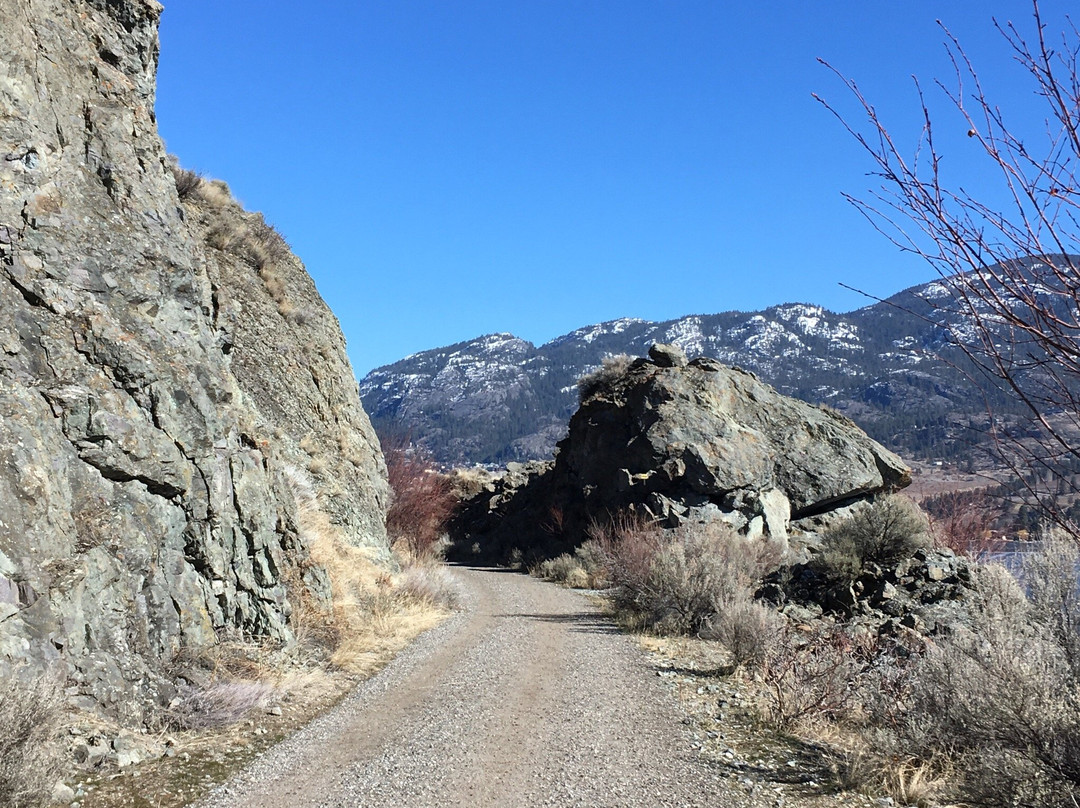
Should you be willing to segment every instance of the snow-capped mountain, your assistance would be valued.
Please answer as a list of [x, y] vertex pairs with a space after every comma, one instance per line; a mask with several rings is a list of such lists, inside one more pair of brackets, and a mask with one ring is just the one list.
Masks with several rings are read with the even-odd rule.
[[491, 463], [549, 457], [578, 402], [576, 380], [613, 354], [643, 356], [654, 342], [676, 343], [691, 357], [703, 355], [753, 371], [782, 392], [843, 411], [881, 442], [910, 455], [953, 457], [966, 446], [961, 431], [985, 415], [984, 403], [965, 376], [966, 358], [949, 342], [949, 332], [965, 325], [963, 318], [941, 306], [941, 282], [911, 288], [887, 300], [843, 315], [804, 303], [782, 304], [762, 311], [693, 315], [661, 323], [628, 318], [582, 327], [538, 347], [508, 334], [497, 334], [416, 354], [370, 372], [359, 385], [364, 405], [380, 433], [403, 433], [427, 446], [443, 464]]

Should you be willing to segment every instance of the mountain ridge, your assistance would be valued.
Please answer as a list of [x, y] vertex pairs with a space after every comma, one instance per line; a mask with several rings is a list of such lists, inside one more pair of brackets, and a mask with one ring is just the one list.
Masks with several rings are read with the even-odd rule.
[[[942, 280], [933, 280], [843, 314], [812, 303], [780, 303], [760, 310], [694, 314], [661, 322], [628, 317], [582, 326], [538, 345], [503, 331], [416, 353], [370, 371], [360, 383], [361, 398], [379, 433], [407, 434], [428, 448], [445, 465], [523, 461], [549, 456], [577, 404], [576, 379], [599, 366], [604, 357], [618, 354], [643, 355], [653, 342], [675, 343], [690, 356], [706, 356], [754, 372], [783, 393], [817, 404], [828, 404], [853, 418], [877, 440], [908, 454], [965, 459], [970, 456], [970, 426], [985, 416], [985, 407], [973, 405], [970, 363], [949, 337], [964, 326], [962, 315], [938, 304], [949, 291]], [[993, 403], [1007, 409], [1004, 398]]]

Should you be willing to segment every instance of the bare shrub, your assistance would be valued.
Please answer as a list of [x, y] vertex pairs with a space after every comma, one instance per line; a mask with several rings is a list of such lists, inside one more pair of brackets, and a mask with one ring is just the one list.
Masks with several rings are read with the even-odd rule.
[[733, 597], [719, 613], [710, 618], [700, 634], [703, 639], [711, 639], [719, 641], [731, 652], [734, 662], [741, 667], [760, 668], [764, 663], [769, 651], [783, 630], [783, 619], [772, 609], [751, 599], [748, 589], [742, 597]]
[[[1032, 0], [1029, 29], [1006, 20], [995, 21], [1005, 51], [1030, 89], [995, 98], [957, 38], [942, 24], [952, 75], [932, 82], [927, 93], [916, 79], [915, 87], [921, 109], [912, 123], [920, 135], [913, 141], [887, 128], [877, 109], [852, 80], [838, 73], [865, 122], [849, 122], [838, 108], [825, 103], [869, 156], [878, 187], [865, 199], [848, 197], [880, 231], [902, 250], [922, 257], [941, 275], [944, 298], [931, 302], [936, 323], [942, 314], [962, 318], [962, 326], [948, 329], [948, 339], [962, 352], [971, 369], [966, 375], [984, 394], [990, 420], [991, 449], [1027, 490], [1025, 498], [1076, 540], [1080, 540], [1080, 525], [1068, 515], [1068, 504], [1080, 490], [1076, 469], [1080, 447], [1075, 437], [1080, 421], [1080, 337], [1077, 247], [1080, 237], [1076, 213], [1080, 190], [1080, 28], [1064, 14], [1057, 32], [1038, 0]], [[1008, 98], [1038, 98], [1043, 108], [1009, 108]], [[942, 130], [966, 132], [965, 145], [939, 134]], [[947, 150], [964, 151], [963, 167]], [[1016, 86], [1001, 77], [999, 86]]]
[[702, 526], [686, 526], [670, 531], [633, 515], [623, 515], [616, 518], [610, 527], [591, 526], [590, 533], [606, 560], [607, 577], [614, 587], [613, 600], [617, 609], [632, 622], [662, 633], [688, 634], [706, 629], [712, 620], [727, 609], [748, 599], [750, 587], [775, 560], [769, 546], [747, 542], [726, 526], [718, 523]]
[[935, 498], [931, 512], [931, 534], [936, 544], [973, 559], [981, 559], [1000, 551], [1004, 544], [1003, 538], [994, 535], [993, 529], [996, 515], [1001, 509], [1001, 503], [992, 499], [985, 490], [962, 492], [951, 492]]
[[821, 551], [815, 558], [815, 565], [826, 577], [839, 581], [851, 581], [871, 562], [883, 565], [892, 565], [929, 544], [928, 523], [918, 507], [909, 499], [895, 494], [876, 501], [844, 520], [828, 528], [823, 535]]
[[609, 581], [614, 588], [613, 599], [618, 608], [632, 609], [636, 594], [646, 590], [653, 560], [664, 540], [664, 532], [654, 521], [633, 512], [619, 512], [609, 523], [593, 522], [589, 525], [587, 532], [601, 559]]
[[611, 388], [613, 384], [625, 376], [634, 358], [626, 354], [620, 354], [604, 358], [600, 367], [594, 371], [584, 375], [577, 381], [579, 402], [582, 403], [596, 395]]
[[178, 196], [181, 201], [188, 199], [199, 191], [204, 181], [202, 176], [197, 172], [181, 168], [177, 163], [170, 166], [173, 176]]
[[171, 705], [167, 715], [167, 721], [178, 729], [186, 730], [203, 729], [230, 725], [240, 720], [252, 710], [266, 707], [275, 696], [275, 689], [266, 683], [257, 681], [215, 681], [203, 686], [188, 687], [175, 704]]
[[61, 774], [62, 754], [57, 738], [61, 726], [63, 701], [59, 685], [52, 679], [43, 677], [27, 681], [13, 676], [0, 684], [0, 804], [14, 808], [28, 808], [46, 803]]
[[399, 546], [415, 558], [422, 558], [430, 554], [445, 533], [446, 526], [457, 505], [449, 479], [438, 471], [429, 454], [419, 447], [400, 441], [387, 441], [383, 447], [392, 497], [386, 520], [387, 529], [391, 542]]
[[460, 593], [456, 584], [445, 568], [429, 565], [427, 566], [411, 566], [405, 570], [398, 585], [399, 592], [405, 597], [421, 601], [437, 608], [449, 611], [457, 609], [460, 605]]
[[852, 640], [836, 626], [818, 626], [810, 632], [801, 632], [789, 625], [776, 633], [765, 651], [762, 668], [766, 718], [785, 732], [809, 722], [844, 720], [857, 705], [857, 691], [854, 684], [862, 668], [855, 655]]

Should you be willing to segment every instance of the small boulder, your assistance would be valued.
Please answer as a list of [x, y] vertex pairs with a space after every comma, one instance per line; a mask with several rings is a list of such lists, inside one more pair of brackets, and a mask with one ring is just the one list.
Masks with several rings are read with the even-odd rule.
[[656, 343], [649, 348], [648, 355], [650, 360], [659, 367], [685, 367], [688, 362], [686, 354], [677, 346], [673, 344], [661, 343]]

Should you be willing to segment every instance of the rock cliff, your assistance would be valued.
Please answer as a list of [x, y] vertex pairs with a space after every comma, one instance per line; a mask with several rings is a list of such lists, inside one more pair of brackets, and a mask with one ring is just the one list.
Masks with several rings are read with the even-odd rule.
[[723, 521], [750, 538], [764, 536], [784, 545], [791, 529], [810, 533], [831, 516], [880, 493], [908, 486], [911, 477], [903, 462], [839, 414], [782, 395], [750, 373], [702, 357], [689, 362], [677, 347], [656, 345], [648, 357], [622, 367], [611, 363], [582, 382], [582, 402], [552, 463], [511, 464], [502, 478], [485, 483], [468, 501], [455, 527], [459, 551], [476, 544], [496, 559], [514, 549], [552, 554], [581, 543], [590, 520], [602, 520], [630, 508], [673, 527], [686, 522]]
[[325, 594], [319, 571], [307, 568], [305, 539], [298, 527], [296, 485], [311, 486], [320, 505], [350, 541], [384, 554], [385, 471], [377, 441], [360, 404], [340, 329], [299, 262], [261, 217], [243, 212], [222, 187], [173, 170], [155, 128], [154, 103], [160, 6], [155, 0], [0, 0], [0, 455], [0, 678], [16, 670], [61, 669], [84, 705], [135, 721], [148, 700], [169, 701], [171, 684], [160, 671], [182, 648], [203, 646], [230, 632], [290, 641], [290, 592], [285, 582], [294, 571]]

